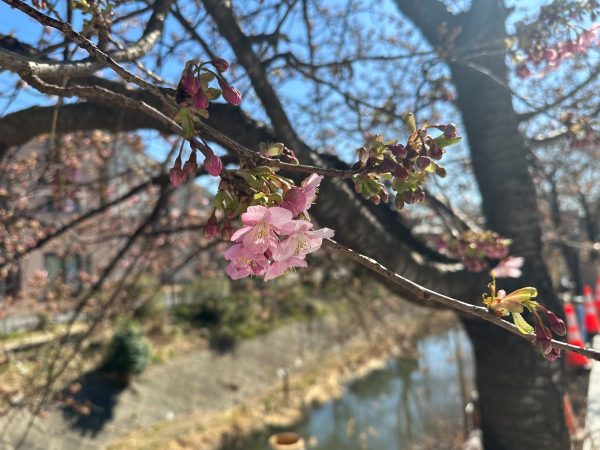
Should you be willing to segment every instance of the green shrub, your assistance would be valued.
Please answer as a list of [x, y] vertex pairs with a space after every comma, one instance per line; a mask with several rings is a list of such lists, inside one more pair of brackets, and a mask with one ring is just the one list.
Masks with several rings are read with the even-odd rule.
[[151, 355], [151, 350], [149, 342], [140, 328], [133, 325], [129, 325], [118, 331], [113, 337], [103, 366], [103, 370], [124, 375], [138, 374], [144, 371], [150, 361]]

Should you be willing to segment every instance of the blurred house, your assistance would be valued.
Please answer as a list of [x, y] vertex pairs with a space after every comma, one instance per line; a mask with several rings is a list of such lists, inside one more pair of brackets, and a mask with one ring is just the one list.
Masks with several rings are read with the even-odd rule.
[[[49, 283], [61, 283], [76, 293], [84, 280], [93, 279], [114, 256], [125, 242], [128, 230], [134, 229], [138, 222], [150, 213], [157, 197], [158, 188], [149, 187], [131, 196], [90, 219], [68, 230], [58, 237], [30, 252], [16, 263], [9, 266], [0, 278], [0, 300], [10, 297], [28, 299], [36, 295], [31, 288], [32, 280], [45, 278]], [[145, 154], [138, 148], [124, 144], [115, 149], [109, 157], [99, 159], [93, 154], [83, 158], [78, 163], [56, 172], [50, 182], [32, 184], [28, 210], [39, 223], [59, 229], [81, 215], [107, 204], [114, 199], [126, 194], [134, 187], [167, 171], [159, 163]], [[197, 223], [203, 223], [209, 213], [209, 194], [197, 184], [187, 183], [174, 191], [165, 207], [168, 213], [176, 218], [181, 212], [195, 211], [198, 217]], [[38, 151], [44, 155], [44, 141], [37, 141], [18, 152], [24, 154]], [[181, 282], [193, 275], [183, 270], [175, 278]], [[25, 240], [25, 236], [15, 236], [14, 240]], [[28, 246], [36, 240], [18, 243]], [[40, 164], [40, 174], [44, 169], [44, 165]]]

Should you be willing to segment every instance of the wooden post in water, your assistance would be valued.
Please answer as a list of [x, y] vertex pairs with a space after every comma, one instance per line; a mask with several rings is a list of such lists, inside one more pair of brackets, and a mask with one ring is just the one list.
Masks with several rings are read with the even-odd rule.
[[301, 436], [296, 433], [290, 432], [283, 432], [271, 436], [268, 441], [271, 450], [306, 450], [305, 441]]

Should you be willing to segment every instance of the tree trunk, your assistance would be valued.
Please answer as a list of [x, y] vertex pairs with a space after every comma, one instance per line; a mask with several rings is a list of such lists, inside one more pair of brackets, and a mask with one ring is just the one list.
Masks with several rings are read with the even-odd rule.
[[[483, 200], [483, 209], [488, 227], [513, 240], [511, 254], [525, 257], [524, 275], [518, 281], [519, 286], [532, 285], [538, 288], [540, 300], [550, 309], [560, 312], [561, 308], [554, 293], [546, 267], [541, 257], [542, 251], [540, 221], [535, 187], [528, 169], [526, 144], [518, 129], [518, 119], [513, 107], [504, 54], [500, 51], [506, 34], [504, 28], [507, 11], [498, 0], [480, 0], [474, 2], [471, 10], [462, 20], [462, 30], [457, 41], [457, 53], [471, 46], [483, 43], [498, 43], [496, 49], [490, 49], [486, 55], [466, 60], [456, 60], [450, 63], [453, 78], [458, 94], [458, 106], [461, 111], [469, 142], [474, 170]], [[489, 450], [501, 449], [508, 450], [531, 449], [560, 450], [569, 448], [569, 440], [565, 425], [562, 404], [563, 384], [561, 363], [547, 363], [533, 346], [488, 324], [466, 320], [465, 325], [474, 345], [477, 367], [476, 375], [482, 413], [482, 424], [485, 448]], [[514, 288], [508, 283], [501, 282], [500, 287]]]

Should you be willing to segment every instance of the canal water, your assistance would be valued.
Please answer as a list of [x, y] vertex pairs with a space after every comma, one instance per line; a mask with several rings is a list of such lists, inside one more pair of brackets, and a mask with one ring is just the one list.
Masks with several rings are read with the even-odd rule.
[[[468, 395], [473, 385], [473, 364], [470, 344], [463, 330], [458, 327], [437, 335], [424, 338], [418, 342], [419, 357], [415, 359], [401, 358], [390, 360], [385, 368], [372, 373], [367, 377], [347, 386], [343, 396], [337, 400], [312, 409], [305, 421], [292, 430], [302, 435], [309, 444], [307, 449], [324, 450], [382, 450], [421, 449], [451, 449], [461, 441], [463, 426], [463, 389]], [[261, 437], [243, 448], [249, 450], [267, 450], [265, 438]], [[461, 390], [461, 378], [465, 381]]]

